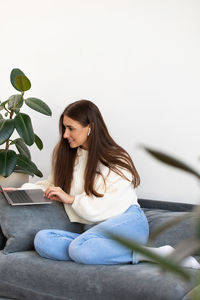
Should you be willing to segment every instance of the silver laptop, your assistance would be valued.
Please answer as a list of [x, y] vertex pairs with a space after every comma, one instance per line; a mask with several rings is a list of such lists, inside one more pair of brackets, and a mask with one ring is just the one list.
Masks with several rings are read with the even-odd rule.
[[2, 193], [3, 197], [7, 200], [9, 204], [14, 206], [19, 205], [27, 205], [46, 204], [50, 204], [53, 202], [48, 199], [49, 198], [44, 197], [44, 192], [40, 189], [19, 190], [10, 191], [8, 192], [4, 191], [0, 184], [0, 193]]

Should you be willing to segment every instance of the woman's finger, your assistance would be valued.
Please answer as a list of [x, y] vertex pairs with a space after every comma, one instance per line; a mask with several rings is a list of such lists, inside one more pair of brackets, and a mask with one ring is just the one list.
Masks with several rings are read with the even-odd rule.
[[48, 196], [49, 199], [60, 201], [61, 200], [60, 197], [59, 192], [55, 191], [49, 191]]
[[61, 201], [60, 200], [58, 197], [54, 196], [50, 196], [49, 199], [55, 201], [53, 200], [57, 201]]
[[9, 187], [8, 188], [4, 188], [2, 189], [7, 192], [10, 191], [14, 191], [18, 189], [13, 187]]
[[47, 198], [49, 194], [52, 190], [52, 188], [50, 187], [46, 189], [44, 193], [44, 194]]
[[56, 187], [49, 187], [45, 190], [44, 194], [45, 192], [45, 195], [47, 195], [52, 191], [57, 191], [58, 188]]

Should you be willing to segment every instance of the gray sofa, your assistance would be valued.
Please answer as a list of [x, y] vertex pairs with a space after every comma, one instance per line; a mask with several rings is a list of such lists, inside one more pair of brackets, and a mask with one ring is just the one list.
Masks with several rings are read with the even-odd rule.
[[[83, 225], [76, 223], [70, 223], [66, 215], [63, 207], [61, 203], [56, 202], [51, 205], [36, 206], [28, 207], [11, 207], [5, 201], [0, 194], [0, 222], [1, 226], [0, 235], [0, 299], [55, 300], [106, 300], [117, 299], [124, 300], [129, 299], [140, 300], [144, 299], [151, 300], [189, 300], [192, 292], [196, 284], [195, 281], [186, 282], [181, 278], [170, 273], [162, 270], [155, 264], [144, 262], [134, 265], [130, 264], [114, 265], [85, 265], [72, 262], [55, 261], [42, 258], [34, 251], [33, 244], [33, 240], [37, 231], [46, 228], [56, 228], [78, 232], [84, 231]], [[186, 213], [185, 211], [191, 210], [193, 206], [188, 204], [157, 201], [140, 199], [139, 202], [145, 213], [148, 219], [151, 231], [164, 222], [175, 216]], [[155, 240], [155, 245], [158, 246], [169, 244], [173, 246], [179, 241], [192, 237], [195, 232], [193, 219], [188, 219], [169, 229]], [[197, 270], [189, 270], [192, 274], [196, 274]]]

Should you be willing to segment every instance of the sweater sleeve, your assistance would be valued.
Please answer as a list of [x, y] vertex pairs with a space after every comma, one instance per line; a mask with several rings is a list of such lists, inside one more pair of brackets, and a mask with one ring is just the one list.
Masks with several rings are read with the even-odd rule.
[[89, 196], [84, 192], [75, 196], [75, 199], [72, 205], [73, 210], [81, 217], [91, 222], [99, 222], [115, 216], [119, 215], [127, 210], [133, 203], [138, 205], [135, 190], [131, 182], [132, 180], [132, 175], [127, 171], [123, 171], [123, 173], [130, 181], [124, 178], [112, 171], [111, 170], [105, 181], [105, 185], [101, 176], [98, 176], [95, 186], [97, 192], [101, 193], [103, 192], [104, 196], [102, 197]]
[[41, 188], [44, 192], [49, 186], [53, 186], [54, 185], [53, 182], [52, 175], [50, 175], [47, 180], [41, 181], [35, 182], [37, 183], [26, 183], [22, 185], [19, 189], [36, 189]]

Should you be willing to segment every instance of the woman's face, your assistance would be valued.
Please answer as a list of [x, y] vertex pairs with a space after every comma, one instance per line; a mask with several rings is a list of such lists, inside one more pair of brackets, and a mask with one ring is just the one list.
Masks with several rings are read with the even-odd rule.
[[69, 144], [71, 148], [75, 148], [81, 146], [85, 149], [88, 149], [88, 144], [87, 142], [88, 138], [88, 134], [90, 126], [88, 125], [85, 127], [82, 126], [79, 122], [72, 119], [65, 115], [64, 114], [63, 120], [63, 124], [65, 128], [64, 135], [63, 133], [63, 138], [67, 139]]

